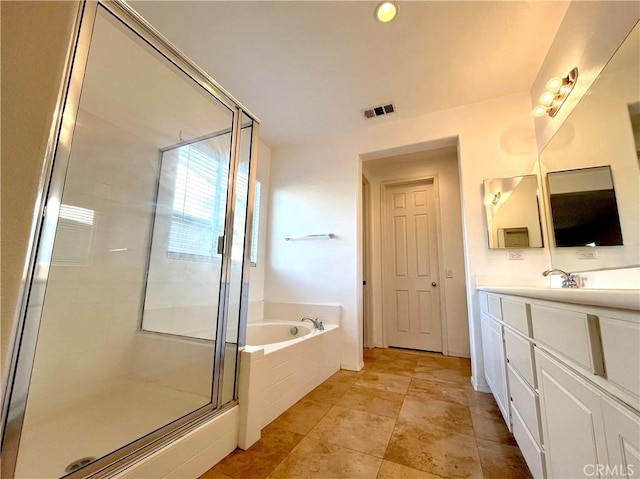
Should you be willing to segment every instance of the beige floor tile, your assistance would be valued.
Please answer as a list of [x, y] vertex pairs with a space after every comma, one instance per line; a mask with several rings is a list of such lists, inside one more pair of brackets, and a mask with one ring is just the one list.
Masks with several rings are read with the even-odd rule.
[[477, 449], [475, 437], [458, 433], [454, 430], [449, 430], [412, 423], [398, 420], [384, 458], [390, 461], [449, 478], [462, 478], [475, 479], [483, 477], [480, 460]]
[[383, 457], [395, 424], [395, 419], [341, 407], [335, 405], [311, 431], [308, 435], [323, 443], [330, 443], [374, 456]]
[[[209, 477], [223, 477], [225, 475], [234, 479], [264, 479], [276, 468], [293, 448], [303, 439], [302, 435], [284, 430], [273, 424], [263, 429], [261, 439], [255, 444], [245, 451], [237, 449], [219, 463], [206, 474], [211, 474]], [[221, 476], [216, 476], [212, 474], [224, 474]]]
[[503, 444], [478, 438], [477, 441], [480, 458], [485, 477], [493, 479], [528, 479], [532, 477], [527, 465], [521, 453], [520, 449], [516, 446]]
[[303, 398], [286, 411], [271, 423], [282, 428], [302, 435], [306, 435], [332, 407], [330, 404], [318, 402]]
[[386, 391], [382, 391], [360, 386], [356, 384], [347, 391], [336, 404], [339, 406], [371, 413], [387, 417], [396, 418], [400, 410], [405, 396], [401, 394], [394, 393]]
[[459, 369], [437, 369], [425, 371], [421, 370], [421, 366], [417, 366], [416, 371], [413, 377], [418, 378], [451, 382], [466, 386], [470, 386], [470, 377], [464, 372]]
[[333, 382], [325, 381], [305, 396], [304, 399], [312, 400], [313, 401], [333, 405], [352, 387], [353, 383], [351, 382], [343, 382], [335, 381]]
[[295, 478], [316, 479], [375, 479], [383, 459], [358, 452], [329, 443], [324, 443], [307, 435], [276, 469], [268, 478], [273, 479], [290, 479]]
[[460, 358], [451, 356], [444, 356], [440, 355], [438, 356], [431, 355], [418, 358], [418, 368], [427, 368], [423, 370], [443, 369], [445, 368], [454, 369], [460, 369]]
[[341, 370], [311, 392], [263, 430], [261, 440], [246, 451], [236, 450], [204, 475], [201, 479], [283, 479], [314, 478], [377, 479], [473, 479], [485, 477], [491, 479], [530, 478], [529, 472], [511, 434], [508, 430], [492, 395], [473, 391], [470, 384], [471, 367], [468, 359], [443, 356], [437, 353], [397, 349], [364, 349], [364, 369], [360, 372]]
[[477, 407], [483, 409], [499, 411], [497, 404], [492, 394], [488, 393], [479, 392], [472, 390], [467, 390], [466, 392], [469, 404], [472, 407]]
[[361, 371], [354, 371], [342, 369], [338, 371], [325, 381], [329, 383], [338, 383], [351, 384], [355, 382], [362, 376], [363, 372]]
[[458, 358], [459, 360], [459, 369], [463, 372], [464, 372], [467, 377], [471, 377], [472, 373], [471, 364], [471, 362], [469, 358]]
[[441, 401], [426, 397], [422, 397], [407, 395], [404, 401], [398, 419], [401, 420], [430, 426], [436, 426], [444, 429], [456, 431], [458, 433], [474, 436], [474, 432], [471, 415], [468, 406], [445, 401]]
[[380, 348], [364, 348], [363, 353], [364, 360], [373, 360], [377, 359], [383, 350]]
[[233, 479], [232, 477], [222, 473], [216, 470], [215, 466], [200, 477], [199, 479]]
[[383, 460], [377, 479], [442, 479], [442, 477], [437, 475], [415, 469], [399, 464], [385, 460]]
[[425, 353], [421, 351], [415, 350], [406, 349], [398, 348], [388, 348], [382, 350], [379, 358], [390, 359], [408, 359], [417, 360]]
[[473, 426], [476, 437], [505, 444], [516, 445], [515, 440], [509, 431], [505, 422], [499, 410], [496, 405], [495, 410], [489, 410], [473, 406], [470, 409], [472, 416]]
[[416, 396], [429, 397], [434, 399], [452, 402], [465, 405], [469, 405], [469, 401], [466, 388], [454, 383], [417, 378], [413, 377], [411, 381], [407, 394]]
[[372, 371], [411, 377], [417, 364], [417, 359], [393, 358], [383, 358], [381, 357], [375, 361], [368, 370]]
[[394, 374], [385, 373], [373, 370], [375, 371], [366, 371], [359, 379], [356, 384], [360, 386], [365, 387], [402, 394], [406, 394], [410, 384], [411, 378], [407, 376], [401, 376]]

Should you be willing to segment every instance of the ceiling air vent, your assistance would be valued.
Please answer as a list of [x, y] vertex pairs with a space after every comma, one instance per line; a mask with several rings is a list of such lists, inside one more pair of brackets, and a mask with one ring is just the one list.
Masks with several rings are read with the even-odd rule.
[[365, 119], [369, 119], [381, 116], [390, 114], [396, 112], [395, 106], [393, 103], [387, 104], [373, 107], [363, 110], [363, 112]]

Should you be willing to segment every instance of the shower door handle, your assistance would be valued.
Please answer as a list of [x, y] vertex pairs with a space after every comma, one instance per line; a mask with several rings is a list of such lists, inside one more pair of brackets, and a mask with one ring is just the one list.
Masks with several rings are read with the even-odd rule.
[[217, 253], [218, 255], [222, 255], [223, 254], [224, 244], [224, 236], [218, 236], [217, 245]]

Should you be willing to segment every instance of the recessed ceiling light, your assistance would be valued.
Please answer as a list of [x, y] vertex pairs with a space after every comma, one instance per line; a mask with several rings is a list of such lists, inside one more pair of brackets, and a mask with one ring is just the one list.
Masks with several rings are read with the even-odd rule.
[[398, 11], [398, 3], [391, 1], [384, 1], [379, 3], [375, 10], [375, 17], [379, 22], [384, 23], [388, 23], [395, 19], [397, 15]]

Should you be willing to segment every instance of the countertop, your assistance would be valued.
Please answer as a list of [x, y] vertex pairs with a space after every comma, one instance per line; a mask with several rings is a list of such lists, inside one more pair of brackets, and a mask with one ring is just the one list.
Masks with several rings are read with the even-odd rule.
[[619, 289], [613, 290], [602, 289], [572, 288], [552, 288], [525, 286], [477, 286], [478, 290], [491, 293], [511, 295], [576, 304], [588, 305], [640, 311], [640, 290], [623, 290]]

